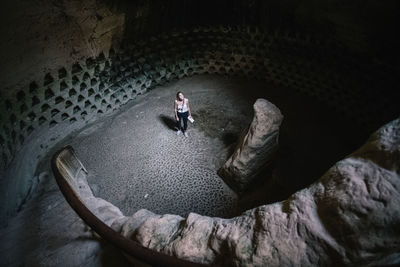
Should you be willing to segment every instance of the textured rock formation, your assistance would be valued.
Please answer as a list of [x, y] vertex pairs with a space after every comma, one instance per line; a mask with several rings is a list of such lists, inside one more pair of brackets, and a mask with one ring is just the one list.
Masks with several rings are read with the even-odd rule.
[[308, 188], [298, 192], [285, 201], [252, 209], [238, 217], [230, 219], [211, 218], [191, 213], [187, 219], [170, 215], [161, 216], [142, 210], [133, 215], [123, 227], [122, 233], [147, 247], [196, 262], [245, 266], [330, 265], [334, 264], [347, 265], [357, 264], [366, 265], [386, 264], [400, 261], [400, 233], [398, 229], [400, 222], [400, 118], [383, 127], [374, 134], [364, 146], [344, 160], [338, 162], [318, 181]]
[[275, 105], [264, 99], [257, 99], [253, 107], [254, 109], [254, 118], [246, 134], [241, 139], [237, 147], [232, 155], [220, 169], [218, 173], [224, 180], [234, 188], [242, 192], [252, 181], [260, 171], [270, 163], [278, 147], [279, 128], [283, 119], [283, 116], [280, 111]]
[[109, 202], [103, 199], [95, 197], [92, 192], [87, 182], [86, 176], [87, 174], [84, 170], [80, 170], [75, 179], [77, 183], [76, 184], [75, 189], [79, 188], [79, 195], [82, 201], [89, 209], [89, 210], [106, 224], [109, 226], [114, 223], [114, 227], [119, 226], [126, 222], [128, 218], [124, 216], [120, 209]]
[[3, 22], [0, 26], [0, 30], [3, 38], [0, 44], [1, 52], [0, 70], [13, 69], [12, 73], [5, 74], [4, 72], [0, 74], [0, 80], [3, 86], [0, 90], [6, 96], [15, 94], [17, 87], [23, 88], [33, 80], [39, 80], [50, 70], [57, 70], [63, 66], [68, 66], [83, 58], [87, 58], [95, 56], [102, 52], [106, 52], [122, 38], [125, 21], [125, 16], [111, 7], [93, 0], [77, 1], [41, 2], [29, 2], [18, 0], [8, 3], [8, 12], [2, 16]]
[[[88, 187], [83, 186], [85, 202], [90, 206], [96, 208], [96, 214], [116, 230], [146, 247], [172, 255], [179, 258], [202, 263], [241, 266], [308, 266], [313, 265], [324, 266], [337, 264], [342, 265], [374, 265], [400, 263], [400, 233], [398, 229], [400, 219], [400, 118], [383, 127], [373, 134], [365, 145], [345, 159], [338, 162], [319, 180], [307, 188], [296, 193], [286, 200], [282, 202], [261, 206], [247, 211], [240, 216], [230, 219], [212, 218], [191, 213], [186, 219], [175, 215], [158, 215], [146, 210], [140, 210], [129, 218], [125, 217], [108, 202], [95, 200]], [[86, 183], [86, 179], [81, 179], [81, 183]]]

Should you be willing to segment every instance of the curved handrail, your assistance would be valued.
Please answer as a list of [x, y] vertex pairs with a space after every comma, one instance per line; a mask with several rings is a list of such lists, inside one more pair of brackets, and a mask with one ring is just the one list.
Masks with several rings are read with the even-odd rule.
[[[108, 226], [89, 210], [81, 200], [78, 193], [73, 188], [72, 184], [70, 183], [79, 170], [87, 171], [77, 157], [72, 147], [70, 146], [66, 146], [56, 152], [53, 156], [51, 162], [51, 167], [58, 185], [65, 198], [69, 204], [83, 221], [104, 239], [121, 249], [130, 256], [150, 264], [157, 266], [190, 266], [188, 267], [207, 266], [202, 264], [192, 262], [180, 259], [158, 252], [152, 250], [142, 246], [130, 239], [125, 237]], [[73, 157], [74, 162], [62, 165], [63, 155], [70, 152]], [[73, 168], [77, 168], [73, 174]]]

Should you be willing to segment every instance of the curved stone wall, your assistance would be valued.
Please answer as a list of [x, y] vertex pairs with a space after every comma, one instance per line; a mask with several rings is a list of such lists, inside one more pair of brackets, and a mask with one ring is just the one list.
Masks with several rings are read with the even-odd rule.
[[[352, 53], [344, 47], [329, 41], [321, 41], [309, 36], [292, 35], [285, 32], [263, 32], [255, 28], [245, 27], [224, 27], [205, 27], [155, 36], [135, 43], [126, 43], [110, 50], [107, 56], [103, 53], [94, 58], [89, 58], [81, 62], [47, 73], [41, 81], [33, 81], [23, 89], [15, 93], [14, 98], [2, 99], [0, 124], [1, 168], [5, 173], [6, 185], [2, 187], [11, 197], [15, 192], [20, 198], [13, 203], [12, 199], [4, 202], [12, 210], [23, 202], [23, 198], [31, 189], [33, 183], [27, 181], [32, 179], [36, 165], [48, 147], [60, 140], [72, 131], [81, 127], [86, 123], [111, 113], [138, 95], [172, 80], [203, 73], [243, 76], [252, 79], [264, 79], [308, 95], [332, 107], [341, 115], [349, 116], [369, 131], [396, 116], [399, 110], [393, 90], [395, 71], [379, 62], [374, 62], [368, 55]], [[29, 158], [34, 158], [29, 164], [29, 168], [19, 172], [8, 167], [21, 161], [19, 154], [24, 153], [25, 145], [35, 148]], [[56, 136], [49, 137], [49, 143], [43, 148], [46, 137], [39, 143], [30, 143], [41, 134], [50, 134], [57, 132]]]

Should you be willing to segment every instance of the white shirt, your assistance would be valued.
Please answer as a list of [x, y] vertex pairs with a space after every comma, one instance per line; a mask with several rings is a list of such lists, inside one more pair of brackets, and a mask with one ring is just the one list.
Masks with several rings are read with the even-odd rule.
[[184, 103], [183, 106], [178, 104], [177, 107], [177, 112], [182, 113], [187, 112], [188, 110], [187, 103], [188, 99], [185, 98], [183, 102]]

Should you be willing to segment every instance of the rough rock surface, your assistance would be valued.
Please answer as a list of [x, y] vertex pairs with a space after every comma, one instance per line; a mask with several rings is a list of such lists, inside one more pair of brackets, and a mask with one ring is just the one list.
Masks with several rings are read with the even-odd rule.
[[[240, 266], [302, 266], [355, 265], [371, 266], [375, 265], [400, 263], [400, 233], [398, 229], [400, 221], [400, 118], [384, 126], [371, 136], [367, 143], [358, 150], [330, 168], [322, 178], [307, 188], [296, 193], [284, 201], [255, 208], [247, 211], [240, 216], [230, 219], [213, 218], [191, 213], [186, 219], [176, 215], [158, 215], [146, 210], [140, 210], [129, 218], [124, 217], [117, 210], [106, 208], [107, 212], [100, 214], [101, 218], [111, 218], [116, 214], [115, 220], [109, 219], [108, 224], [121, 233], [146, 247], [175, 256], [179, 258], [201, 263]], [[89, 188], [86, 187], [85, 198], [88, 203], [94, 200]], [[102, 204], [96, 203], [95, 205], [99, 211]], [[108, 208], [111, 204], [101, 201]]]
[[77, 184], [77, 188], [79, 188], [79, 195], [84, 204], [89, 208], [89, 210], [106, 224], [109, 226], [112, 224], [117, 225], [121, 225], [122, 223], [127, 221], [127, 217], [124, 216], [120, 209], [104, 199], [95, 197], [92, 192], [87, 182], [86, 176], [87, 174], [84, 170], [80, 170], [76, 178]]
[[254, 118], [247, 132], [241, 139], [232, 155], [223, 166], [219, 169], [218, 173], [226, 182], [239, 191], [244, 191], [260, 171], [270, 163], [278, 147], [279, 128], [283, 120], [283, 116], [280, 111], [275, 105], [268, 101], [260, 98], [256, 100], [253, 106], [254, 110]]
[[2, 39], [0, 43], [1, 55], [0, 70], [14, 70], [0, 72], [0, 80], [2, 84], [1, 92], [3, 96], [14, 95], [19, 87], [24, 88], [33, 80], [40, 80], [50, 70], [57, 70], [64, 66], [68, 66], [83, 58], [94, 57], [103, 51], [107, 53], [113, 44], [117, 44], [122, 37], [125, 21], [125, 16], [106, 4], [95, 0], [77, 1], [30, 1], [19, 0], [15, 1], [6, 1], [4, 11], [0, 28]]

